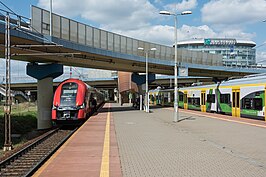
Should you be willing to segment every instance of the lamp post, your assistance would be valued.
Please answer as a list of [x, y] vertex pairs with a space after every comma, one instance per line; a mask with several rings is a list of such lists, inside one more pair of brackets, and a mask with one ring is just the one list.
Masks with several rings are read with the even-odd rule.
[[181, 13], [172, 13], [168, 11], [160, 11], [160, 14], [165, 15], [170, 15], [174, 16], [175, 22], [175, 53], [175, 63], [174, 70], [175, 78], [175, 82], [174, 99], [174, 117], [173, 122], [178, 122], [179, 118], [178, 105], [178, 84], [177, 80], [178, 72], [177, 74], [178, 70], [177, 53], [177, 16], [180, 15], [185, 15], [192, 14], [192, 12], [190, 11], [184, 11]]
[[52, 35], [52, 0], [50, 0], [50, 27], [49, 34], [51, 38]]
[[[138, 47], [138, 50], [141, 50], [145, 52], [146, 60], [146, 93], [145, 91], [146, 97], [146, 106], [145, 104], [146, 109], [145, 109], [148, 114], [149, 112], [149, 101], [148, 86], [148, 52], [151, 51], [155, 51], [156, 49], [157, 48], [152, 48], [149, 50], [144, 50], [144, 48], [142, 47]], [[140, 101], [142, 101], [141, 99]]]

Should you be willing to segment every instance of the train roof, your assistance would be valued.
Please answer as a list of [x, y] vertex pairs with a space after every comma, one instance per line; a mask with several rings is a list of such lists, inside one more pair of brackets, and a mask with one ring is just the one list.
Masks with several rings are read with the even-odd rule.
[[[255, 84], [265, 84], [266, 86], [266, 73], [262, 73], [264, 74], [260, 74], [248, 75], [241, 78], [237, 78], [225, 81], [222, 81], [222, 84], [221, 82], [220, 87], [227, 86], [235, 86]], [[180, 88], [180, 90], [195, 89], [212, 88], [216, 88], [217, 86], [217, 84], [210, 84], [212, 85], [207, 85], [195, 86]]]
[[87, 84], [83, 81], [77, 78], [70, 78], [68, 79], [67, 79], [61, 82], [60, 84], [66, 83], [69, 82], [73, 82], [83, 84], [86, 86], [89, 91], [101, 92], [99, 91], [95, 88]]
[[262, 74], [257, 74], [244, 76], [243, 78], [235, 79], [230, 80], [222, 82], [220, 85], [221, 86], [239, 85], [252, 84], [266, 84], [266, 74], [264, 73]]
[[180, 88], [179, 90], [195, 89], [200, 89], [203, 88], [201, 89], [208, 88], [216, 88], [217, 86], [217, 84], [210, 84], [212, 85], [207, 85], [193, 86]]

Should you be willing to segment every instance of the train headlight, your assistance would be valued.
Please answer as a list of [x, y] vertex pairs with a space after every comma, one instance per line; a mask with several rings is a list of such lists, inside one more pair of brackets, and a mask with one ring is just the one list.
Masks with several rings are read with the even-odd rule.
[[82, 105], [78, 106], [77, 105], [77, 109], [84, 109], [85, 108], [85, 104], [83, 103]]

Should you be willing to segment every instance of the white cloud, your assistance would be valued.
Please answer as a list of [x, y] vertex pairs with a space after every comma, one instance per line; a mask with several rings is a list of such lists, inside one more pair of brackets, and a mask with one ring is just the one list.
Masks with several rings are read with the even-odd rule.
[[266, 52], [264, 51], [257, 51], [256, 54], [256, 60], [259, 66], [260, 65], [264, 65], [265, 67], [266, 63]]
[[[240, 30], [236, 30], [217, 32], [215, 31], [210, 27], [206, 25], [198, 26], [192, 26], [184, 25], [177, 29], [177, 37], [178, 41], [187, 40], [195, 38], [222, 38], [226, 37], [228, 38], [247, 39], [251, 39], [254, 35], [255, 34], [245, 33]], [[157, 26], [151, 26], [135, 30], [125, 31], [118, 30], [114, 32], [127, 36], [135, 38], [142, 40], [170, 46], [175, 43], [174, 42], [174, 27], [172, 26], [164, 25], [166, 26], [159, 25], [155, 25]]]
[[[166, 45], [171, 46], [174, 44], [174, 27], [172, 26], [164, 25], [166, 26], [159, 25], [155, 25], [157, 26], [150, 26], [145, 28], [137, 29], [139, 30], [123, 31], [114, 31], [117, 33], [121, 34], [142, 40]], [[219, 35], [212, 30], [212, 29], [205, 25], [196, 27], [197, 26], [191, 26], [183, 25], [183, 26], [177, 29], [177, 37], [178, 41], [190, 39], [194, 38], [215, 37]]]
[[263, 20], [266, 16], [266, 1], [264, 0], [212, 0], [211, 1], [205, 4], [201, 10], [202, 14], [202, 21], [206, 23], [212, 24], [227, 25], [245, 24], [257, 22]]
[[153, 26], [149, 26], [142, 28], [141, 28], [134, 30], [130, 30], [124, 31], [120, 30], [116, 30], [113, 32], [120, 34], [137, 39], [152, 42], [167, 45], [172, 45], [174, 40], [174, 27], [165, 25], [165, 26], [160, 25], [157, 25]]
[[[151, 19], [156, 18], [154, 14], [158, 14], [156, 8], [147, 0], [130, 0], [132, 1], [124, 0], [107, 0], [103, 1], [95, 0], [57, 0], [53, 2], [53, 11], [60, 14], [63, 14], [69, 17], [74, 17], [79, 16], [88, 20], [93, 21], [100, 24], [103, 24], [102, 28], [110, 29], [120, 29], [129, 30], [136, 29], [142, 27], [148, 26]], [[45, 8], [49, 9], [49, 0], [39, 0], [38, 5]]]
[[167, 10], [174, 12], [181, 12], [185, 10], [190, 10], [196, 8], [197, 4], [198, 6], [197, 0], [182, 0], [182, 2], [180, 3], [176, 3], [168, 4], [165, 6], [163, 7]]

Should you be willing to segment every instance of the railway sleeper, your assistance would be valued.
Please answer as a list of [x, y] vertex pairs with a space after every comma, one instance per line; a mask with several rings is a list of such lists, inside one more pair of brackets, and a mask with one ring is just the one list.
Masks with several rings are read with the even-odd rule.
[[29, 161], [31, 162], [27, 161], [22, 161], [18, 162], [16, 161], [11, 164], [9, 165], [23, 166], [31, 166], [35, 164], [36, 164], [37, 161]]
[[23, 173], [28, 171], [26, 170], [30, 167], [24, 168], [19, 168], [16, 166], [9, 166], [8, 168], [2, 169], [1, 168], [1, 172], [8, 172]]
[[29, 163], [27, 162], [25, 163], [24, 161], [23, 163], [9, 164], [11, 165], [6, 168], [11, 168], [9, 167], [14, 168], [26, 168], [27, 169], [32, 167], [38, 163], [36, 162]]
[[50, 150], [50, 147], [45, 148], [39, 147], [37, 148], [39, 149], [34, 149], [29, 152], [38, 152], [36, 151], [41, 152], [46, 152]]
[[44, 156], [46, 154], [41, 153], [43, 154], [26, 154], [23, 156], [21, 157], [24, 158], [31, 157], [36, 158]]
[[21, 159], [23, 160], [19, 160], [18, 162], [18, 160], [11, 163], [8, 165], [14, 165], [27, 164], [33, 164], [40, 161], [40, 159], [32, 160], [31, 159], [27, 160]]
[[44, 155], [48, 152], [30, 152], [24, 155], [32, 155], [35, 156]]
[[23, 175], [21, 173], [13, 172], [9, 172], [5, 173], [0, 173], [0, 176], [3, 177], [20, 177]]
[[42, 154], [40, 153], [45, 154], [51, 150], [49, 149], [45, 150], [40, 150], [36, 151], [38, 150], [29, 152], [31, 154]]
[[34, 166], [32, 165], [13, 165], [15, 166], [11, 165], [7, 167], [6, 170], [6, 171], [10, 171], [15, 172], [13, 171], [21, 172], [26, 171], [32, 167]]
[[27, 161], [32, 160], [36, 161], [34, 160], [38, 161], [41, 159], [39, 158], [43, 156], [36, 156], [26, 155], [28, 156], [25, 155], [21, 157], [16, 160], [17, 161]]

